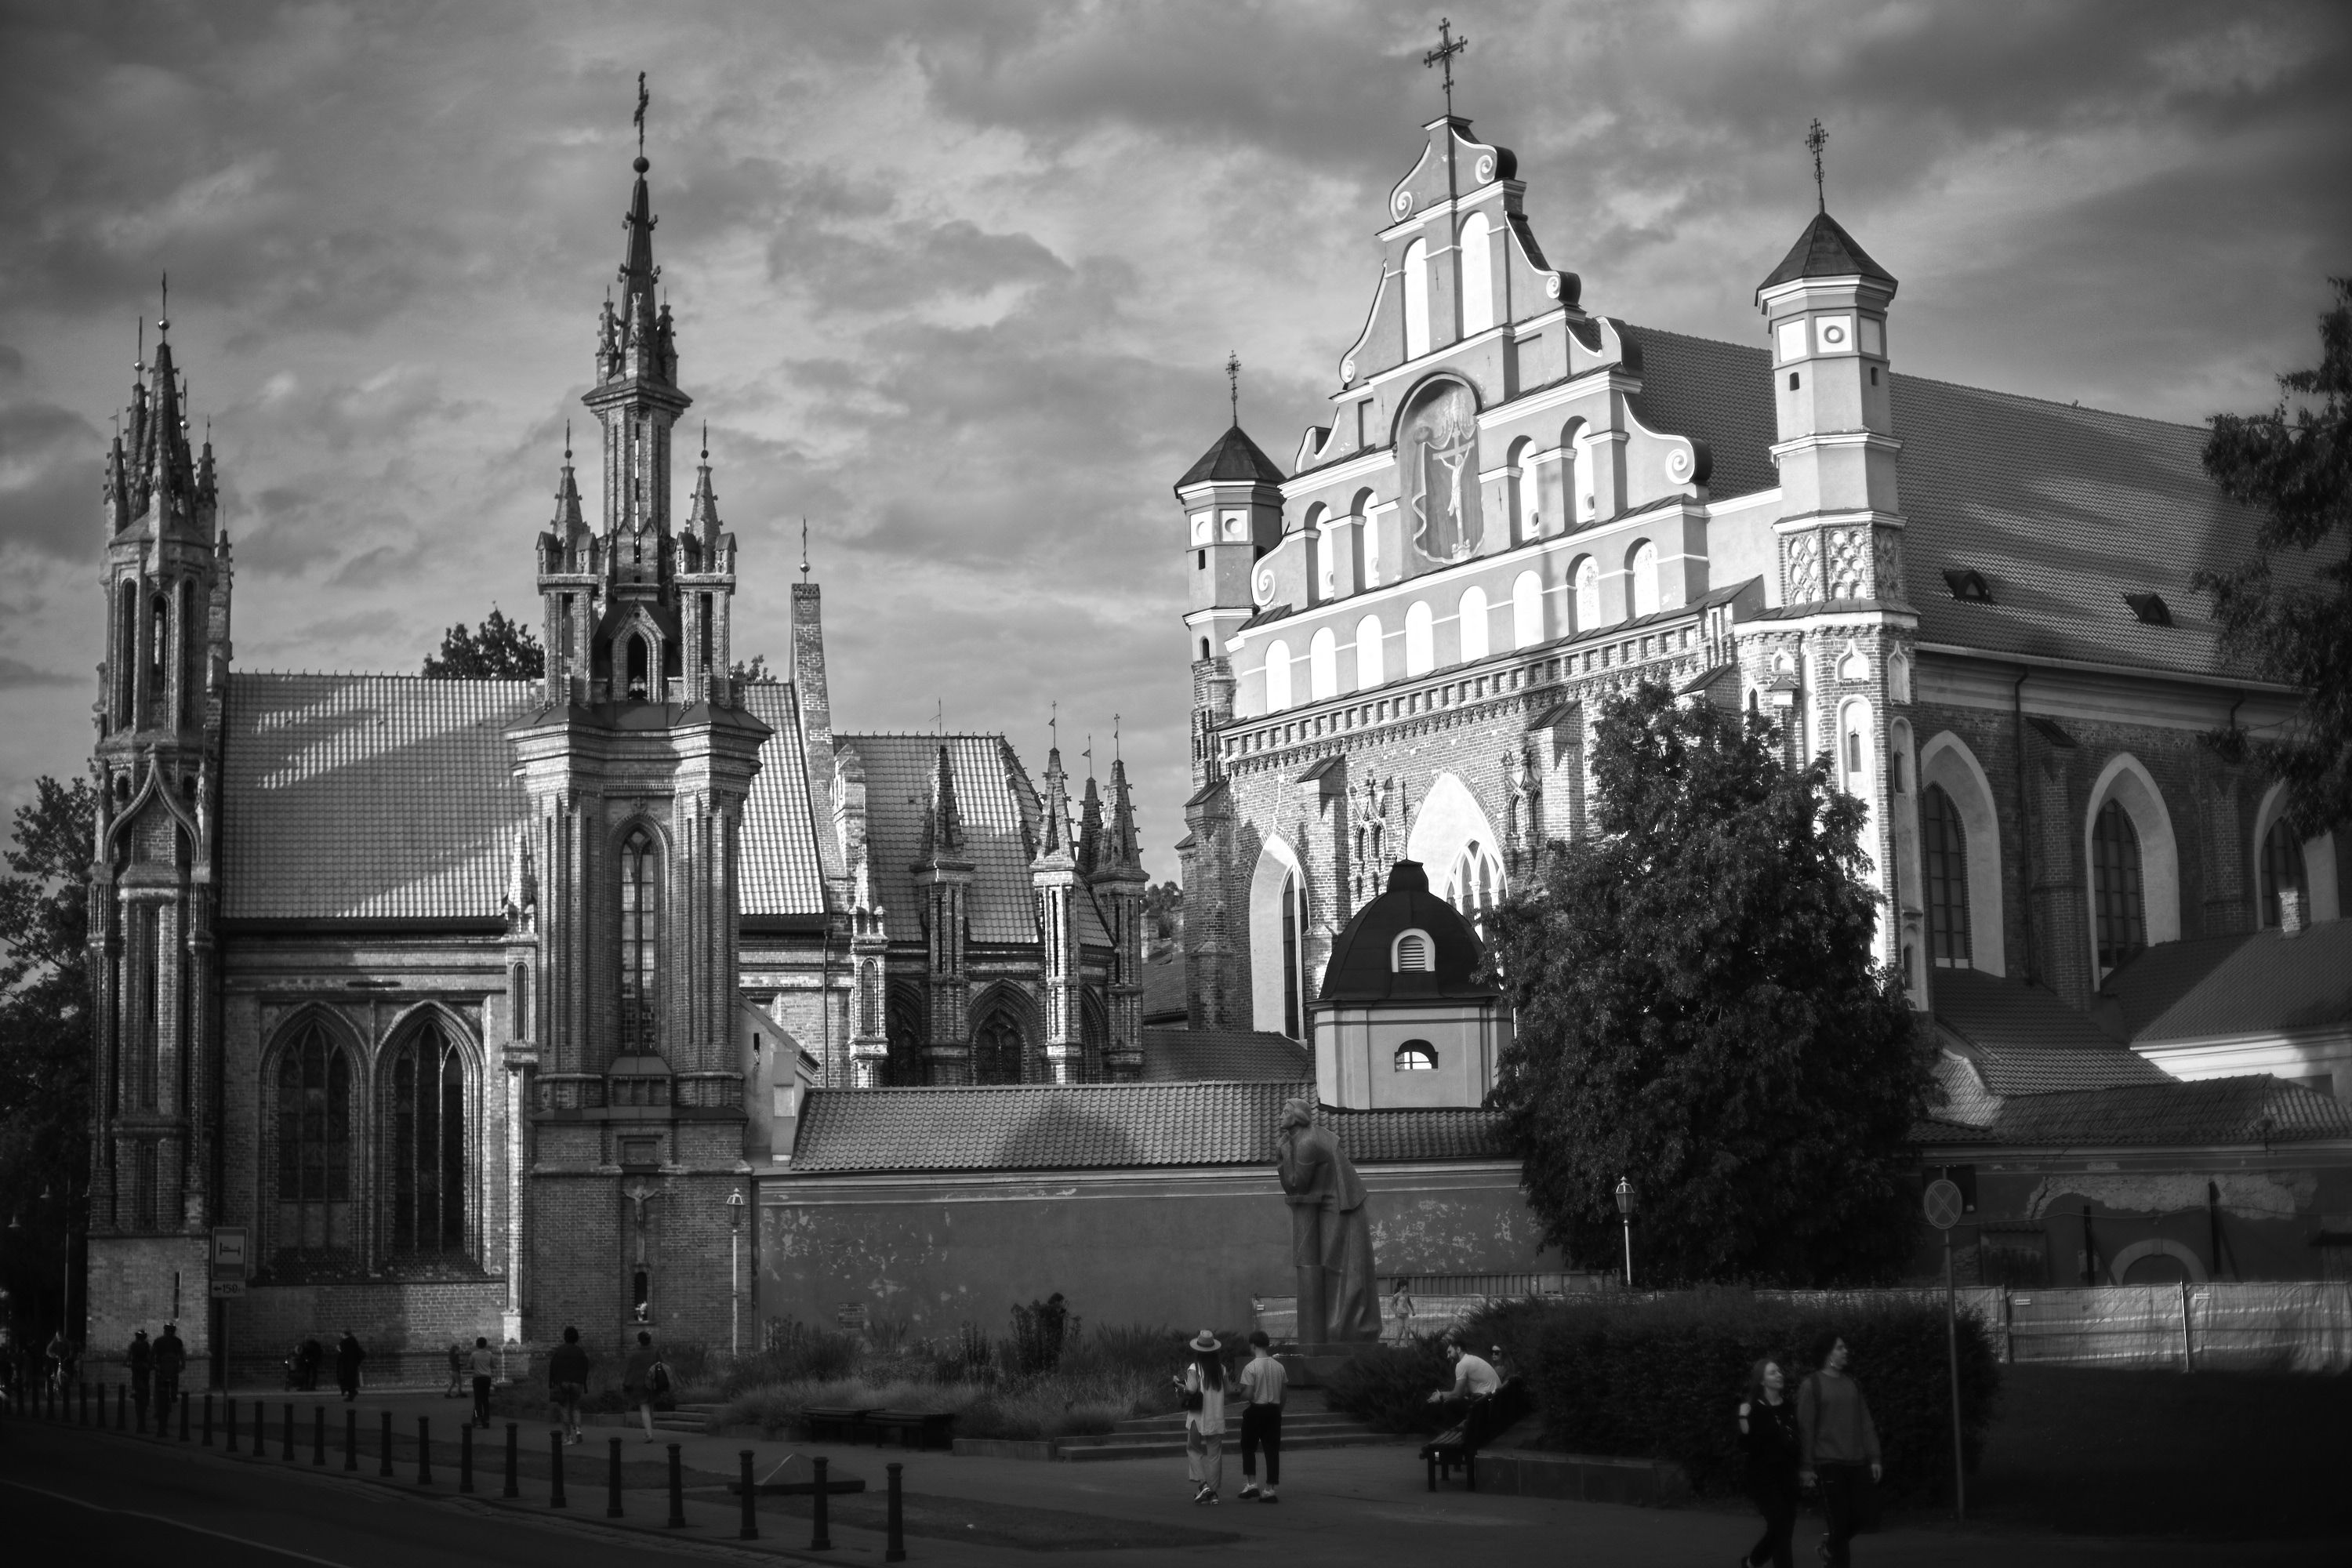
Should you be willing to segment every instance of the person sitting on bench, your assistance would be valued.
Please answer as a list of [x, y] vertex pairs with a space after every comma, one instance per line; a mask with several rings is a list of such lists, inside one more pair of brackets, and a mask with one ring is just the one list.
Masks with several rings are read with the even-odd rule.
[[1430, 1395], [1428, 1403], [1443, 1405], [1448, 1421], [1460, 1421], [1475, 1401], [1493, 1394], [1500, 1387], [1500, 1379], [1492, 1365], [1483, 1358], [1466, 1352], [1458, 1342], [1448, 1342], [1444, 1352], [1454, 1364], [1455, 1379], [1452, 1388], [1438, 1390]]

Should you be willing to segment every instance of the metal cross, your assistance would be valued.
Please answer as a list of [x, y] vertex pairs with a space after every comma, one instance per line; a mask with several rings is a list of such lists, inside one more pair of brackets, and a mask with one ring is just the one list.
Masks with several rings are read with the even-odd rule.
[[1817, 188], [1817, 203], [1820, 211], [1825, 213], [1825, 188], [1823, 173], [1822, 152], [1828, 139], [1826, 131], [1817, 118], [1812, 121], [1804, 142], [1811, 153]]
[[1450, 18], [1440, 17], [1441, 47], [1423, 54], [1424, 67], [1442, 67], [1446, 114], [1449, 119], [1453, 117], [1451, 64], [1452, 58], [1466, 50], [1469, 41], [1466, 36], [1454, 39], [1450, 34]]
[[1233, 426], [1238, 426], [1238, 376], [1242, 366], [1235, 351], [1229, 351], [1229, 356], [1224, 367], [1229, 379], [1229, 399], [1231, 406]]
[[634, 118], [641, 157], [644, 151], [646, 116], [649, 103], [649, 92], [646, 87], [646, 75], [642, 70], [639, 74], [637, 100]]
[[806, 585], [810, 575], [810, 566], [808, 550], [808, 524], [804, 516], [801, 527], [802, 543], [800, 569], [803, 584]]

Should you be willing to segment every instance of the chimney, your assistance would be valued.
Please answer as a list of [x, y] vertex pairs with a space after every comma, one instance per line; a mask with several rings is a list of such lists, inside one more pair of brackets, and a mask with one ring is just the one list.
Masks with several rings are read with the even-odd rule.
[[2305, 894], [2301, 889], [2294, 888], [2282, 888], [2279, 892], [2280, 916], [2280, 931], [2283, 938], [2292, 939], [2301, 934], [2305, 925]]

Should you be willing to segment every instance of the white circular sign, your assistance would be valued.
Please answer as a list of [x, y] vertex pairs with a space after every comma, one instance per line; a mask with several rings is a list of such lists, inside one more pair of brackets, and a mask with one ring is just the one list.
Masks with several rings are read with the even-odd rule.
[[1923, 1203], [1924, 1213], [1929, 1223], [1939, 1230], [1949, 1230], [1958, 1222], [1963, 1211], [1963, 1200], [1959, 1188], [1948, 1179], [1939, 1178], [1926, 1186]]

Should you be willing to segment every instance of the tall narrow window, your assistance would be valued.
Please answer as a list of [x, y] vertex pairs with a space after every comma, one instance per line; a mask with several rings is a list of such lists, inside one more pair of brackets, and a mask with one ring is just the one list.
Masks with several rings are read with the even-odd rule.
[[661, 890], [660, 861], [656, 843], [647, 828], [634, 827], [623, 843], [620, 859], [620, 940], [619, 970], [622, 1048], [625, 1054], [657, 1054], [656, 1022], [656, 970], [660, 938]]
[[138, 616], [135, 584], [125, 583], [118, 595], [116, 640], [110, 673], [114, 690], [113, 721], [115, 728], [136, 727], [135, 705]]
[[197, 672], [194, 658], [194, 638], [190, 629], [194, 624], [194, 584], [184, 579], [181, 584], [179, 597], [177, 655], [173, 724], [184, 729], [192, 721], [192, 693], [197, 683]]
[[2125, 962], [2147, 946], [2140, 846], [2135, 827], [2118, 801], [2110, 798], [2101, 809], [2095, 822], [2093, 843], [2094, 891], [2098, 963], [2103, 973]]
[[168, 671], [171, 634], [168, 598], [160, 595], [152, 601], [149, 651], [148, 707], [152, 723], [168, 724], [170, 694]]
[[1463, 332], [1466, 336], [1485, 331], [1495, 324], [1495, 310], [1491, 233], [1486, 216], [1474, 214], [1464, 226], [1460, 253], [1462, 274]]
[[1928, 910], [1929, 945], [1932, 961], [1937, 967], [1965, 968], [1972, 966], [1969, 906], [1966, 835], [1957, 809], [1942, 787], [1930, 784], [1920, 796], [1919, 815]]
[[1415, 239], [1405, 249], [1402, 260], [1404, 353], [1408, 361], [1426, 353], [1430, 346], [1430, 302], [1428, 249], [1425, 240]]
[[627, 694], [633, 698], [643, 699], [648, 696], [648, 675], [649, 657], [646, 640], [642, 636], [632, 636], [627, 640]]
[[1291, 661], [1286, 641], [1278, 637], [1268, 645], [1265, 663], [1265, 707], [1267, 712], [1279, 711], [1291, 706], [1293, 700]]
[[1327, 626], [1317, 631], [1310, 642], [1308, 661], [1309, 668], [1309, 689], [1312, 699], [1318, 700], [1336, 696], [1338, 689], [1338, 674], [1336, 632]]
[[467, 1124], [463, 1062], [457, 1047], [436, 1022], [427, 1018], [394, 1050], [389, 1077], [386, 1158], [387, 1244], [393, 1254], [412, 1257], [461, 1257], [467, 1250]]
[[162, 1000], [161, 973], [162, 923], [160, 908], [152, 902], [135, 905], [130, 925], [133, 937], [125, 958], [131, 975], [130, 995], [126, 998], [123, 1034], [129, 1051], [125, 1103], [130, 1108], [152, 1111], [158, 1108], [159, 1077], [159, 1025]]
[[1384, 668], [1381, 623], [1377, 616], [1367, 616], [1359, 622], [1356, 631], [1357, 689], [1366, 690], [1379, 687], [1384, 680]]
[[1434, 666], [1433, 613], [1426, 602], [1417, 600], [1408, 607], [1405, 618], [1404, 636], [1405, 673], [1409, 677], [1428, 673]]
[[133, 1146], [132, 1214], [131, 1229], [144, 1231], [156, 1229], [158, 1215], [158, 1175], [157, 1147], [153, 1142], [142, 1141]]
[[[2263, 837], [2261, 873], [2263, 924], [2274, 927], [2282, 924], [2282, 893], [2289, 890], [2304, 896], [2307, 888], [2302, 847], [2284, 819], [2273, 823]], [[2304, 910], [2305, 923], [2309, 923], [2310, 912], [2306, 904]]]
[[1576, 624], [1573, 629], [1579, 633], [1588, 632], [1601, 625], [1600, 573], [1597, 562], [1591, 556], [1580, 558], [1573, 570], [1572, 578], [1574, 586]]
[[1488, 602], [1483, 589], [1474, 586], [1465, 590], [1460, 597], [1457, 615], [1459, 658], [1463, 663], [1487, 658], [1490, 652]]
[[280, 1057], [277, 1086], [277, 1201], [276, 1249], [282, 1252], [321, 1252], [345, 1249], [351, 1245], [351, 1087], [348, 1058], [331, 1043], [323, 1028], [314, 1023], [308, 1025]]
[[1513, 617], [1513, 647], [1519, 648], [1529, 647], [1544, 640], [1542, 584], [1538, 573], [1531, 570], [1520, 574], [1514, 583], [1512, 595]]
[[1282, 945], [1285, 1034], [1293, 1038], [1301, 1038], [1298, 915], [1297, 904], [1297, 883], [1295, 878], [1286, 878], [1281, 896]]
[[1008, 1013], [1001, 1009], [992, 1013], [974, 1036], [974, 1081], [982, 1084], [1019, 1084], [1024, 1077], [1024, 1041], [1018, 1023]]
[[1661, 605], [1658, 575], [1658, 553], [1654, 543], [1645, 541], [1636, 546], [1628, 557], [1629, 588], [1633, 615], [1637, 617], [1655, 614]]
[[713, 626], [713, 595], [706, 593], [698, 595], [698, 641], [700, 667], [707, 671], [713, 668], [712, 629]]

